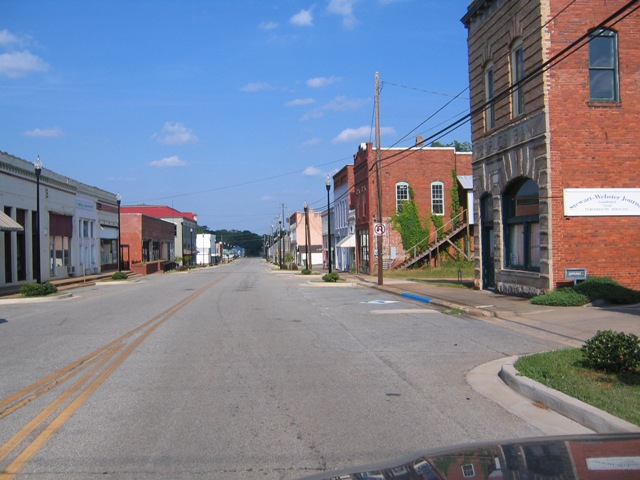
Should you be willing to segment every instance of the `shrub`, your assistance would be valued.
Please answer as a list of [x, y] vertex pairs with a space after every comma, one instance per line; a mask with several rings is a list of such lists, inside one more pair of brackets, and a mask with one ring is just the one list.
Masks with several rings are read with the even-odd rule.
[[576, 292], [572, 287], [566, 287], [556, 290], [554, 290], [546, 294], [534, 297], [529, 300], [532, 304], [538, 305], [555, 306], [579, 306], [584, 305], [590, 302], [589, 297], [581, 293]]
[[576, 291], [588, 297], [590, 301], [602, 299], [611, 303], [624, 304], [640, 303], [640, 292], [623, 286], [616, 281], [608, 277], [591, 277], [574, 287]]
[[118, 272], [114, 272], [111, 277], [113, 281], [114, 280], [125, 280], [129, 277], [128, 276], [125, 272], [119, 271]]
[[605, 331], [598, 331], [596, 335], [584, 343], [582, 349], [585, 365], [593, 369], [608, 372], [630, 372], [635, 370], [640, 364], [640, 347], [639, 338], [633, 334], [629, 334], [607, 330]]
[[57, 287], [48, 281], [44, 283], [31, 283], [23, 285], [20, 289], [20, 292], [23, 296], [28, 297], [45, 296], [57, 292]]
[[331, 272], [324, 275], [323, 275], [322, 279], [326, 282], [336, 282], [340, 279], [339, 274], [335, 272]]
[[310, 269], [306, 268], [307, 269], [304, 269], [300, 272], [304, 275], [309, 275], [313, 272]]

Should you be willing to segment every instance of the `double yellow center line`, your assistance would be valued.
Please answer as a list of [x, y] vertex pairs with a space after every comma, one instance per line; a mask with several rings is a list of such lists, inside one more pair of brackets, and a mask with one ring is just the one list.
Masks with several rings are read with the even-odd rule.
[[224, 278], [225, 275], [221, 275], [165, 311], [91, 353], [47, 376], [16, 393], [0, 401], [0, 420], [48, 392], [79, 375], [77, 381], [63, 391], [47, 406], [43, 409], [0, 448], [0, 464], [13, 455], [9, 463], [0, 473], [0, 480], [13, 480], [49, 440], [56, 431], [63, 426], [73, 413], [79, 409], [90, 396], [131, 354], [155, 330], [188, 304]]

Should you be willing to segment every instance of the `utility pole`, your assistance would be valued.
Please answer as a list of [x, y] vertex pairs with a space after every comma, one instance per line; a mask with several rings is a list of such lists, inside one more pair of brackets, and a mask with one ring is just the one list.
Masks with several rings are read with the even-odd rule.
[[304, 204], [305, 224], [305, 233], [306, 255], [306, 268], [311, 271], [312, 270], [311, 251], [310, 233], [309, 222], [309, 210], [307, 200]]
[[284, 265], [285, 245], [285, 235], [286, 229], [284, 213], [284, 208], [285, 206], [283, 202], [282, 204], [282, 254], [281, 258], [282, 268], [281, 266], [282, 269]]
[[[376, 149], [376, 163], [377, 185], [377, 220], [379, 223], [383, 223], [382, 211], [382, 193], [381, 182], [380, 159], [381, 154], [380, 145], [380, 119], [379, 96], [380, 92], [379, 83], [379, 75], [377, 71], [375, 74], [375, 127]], [[383, 234], [377, 234], [378, 269], [378, 285], [383, 285]]]

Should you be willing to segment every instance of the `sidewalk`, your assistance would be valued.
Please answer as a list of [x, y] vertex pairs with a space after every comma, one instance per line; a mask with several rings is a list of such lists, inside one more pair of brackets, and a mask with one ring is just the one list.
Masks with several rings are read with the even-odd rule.
[[469, 314], [512, 329], [559, 342], [572, 347], [579, 347], [588, 339], [594, 336], [598, 330], [611, 330], [640, 335], [640, 305], [611, 306], [553, 307], [533, 305], [527, 299], [499, 294], [489, 291], [454, 286], [458, 280], [404, 280], [383, 278], [383, 285], [379, 287], [377, 277], [357, 274], [341, 274], [342, 278], [401, 295], [408, 296], [448, 309], [461, 309]]
[[[400, 295], [414, 301], [429, 303], [450, 310], [462, 310], [485, 321], [530, 335], [560, 343], [568, 347], [577, 348], [600, 330], [611, 330], [640, 335], [640, 305], [620, 306], [547, 307], [530, 304], [527, 299], [503, 295], [488, 291], [480, 291], [456, 285], [457, 280], [415, 280], [383, 279], [383, 285], [378, 285], [378, 277], [357, 274], [340, 274], [345, 280]], [[467, 381], [475, 390], [549, 435], [592, 432], [605, 433], [631, 431], [640, 431], [639, 427], [519, 375], [513, 366], [518, 357], [509, 357], [476, 367], [467, 376]]]

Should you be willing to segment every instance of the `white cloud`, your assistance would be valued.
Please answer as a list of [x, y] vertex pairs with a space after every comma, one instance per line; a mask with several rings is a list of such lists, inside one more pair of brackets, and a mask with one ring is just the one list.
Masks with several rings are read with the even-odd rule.
[[51, 128], [43, 128], [45, 129], [37, 128], [24, 132], [24, 136], [35, 138], [56, 138], [64, 136], [64, 132], [61, 128], [57, 127]]
[[351, 28], [355, 26], [358, 22], [353, 12], [353, 7], [357, 0], [330, 0], [327, 10], [331, 13], [337, 14], [343, 17], [343, 26], [346, 28]]
[[253, 82], [255, 83], [250, 83], [242, 87], [240, 90], [244, 92], [250, 93], [254, 93], [267, 90], [273, 90], [274, 88], [269, 83], [265, 82]]
[[308, 87], [313, 88], [321, 88], [341, 81], [341, 77], [330, 76], [332, 77], [315, 77], [307, 80], [306, 83]]
[[294, 15], [289, 19], [290, 23], [297, 26], [308, 27], [313, 26], [313, 7], [305, 11], [304, 9]]
[[369, 100], [363, 99], [354, 99], [344, 96], [339, 96], [331, 101], [321, 106], [306, 113], [301, 119], [302, 121], [306, 121], [323, 117], [327, 111], [336, 111], [340, 112], [356, 110], [369, 103]]
[[0, 74], [10, 78], [15, 78], [22, 77], [35, 72], [47, 72], [50, 66], [39, 57], [25, 50], [26, 51], [0, 54]]
[[303, 172], [303, 176], [323, 176], [321, 170], [316, 167], [312, 166], [308, 166]]
[[18, 42], [18, 38], [14, 35], [10, 33], [7, 29], [3, 29], [5, 30], [0, 30], [0, 45], [7, 45], [11, 44], [16, 43]]
[[158, 168], [166, 168], [183, 167], [187, 165], [186, 161], [182, 160], [177, 156], [169, 156], [171, 157], [166, 157], [159, 160], [153, 161], [149, 163], [150, 166]]
[[151, 135], [159, 143], [167, 145], [178, 145], [197, 142], [198, 138], [193, 132], [182, 124], [177, 122], [175, 123], [169, 122], [165, 123], [161, 132]]
[[261, 202], [270, 202], [274, 200], [275, 199], [271, 196], [267, 195], [263, 196], [260, 199]]
[[316, 137], [314, 137], [310, 139], [304, 142], [303, 141], [303, 146], [306, 147], [311, 147], [319, 145], [321, 141], [320, 138]]
[[286, 106], [292, 107], [299, 106], [304, 106], [309, 105], [315, 103], [315, 100], [311, 98], [301, 98], [299, 99], [295, 99], [286, 103]]
[[[368, 126], [364, 126], [354, 129], [346, 129], [339, 133], [332, 141], [333, 144], [352, 142], [355, 142], [365, 140], [369, 140], [372, 136], [372, 127]], [[391, 127], [385, 127], [381, 129], [381, 134], [391, 135], [395, 135], [395, 130]]]
[[278, 23], [271, 21], [265, 21], [261, 23], [260, 23], [258, 27], [263, 30], [265, 31], [269, 31], [277, 29], [279, 27]]

